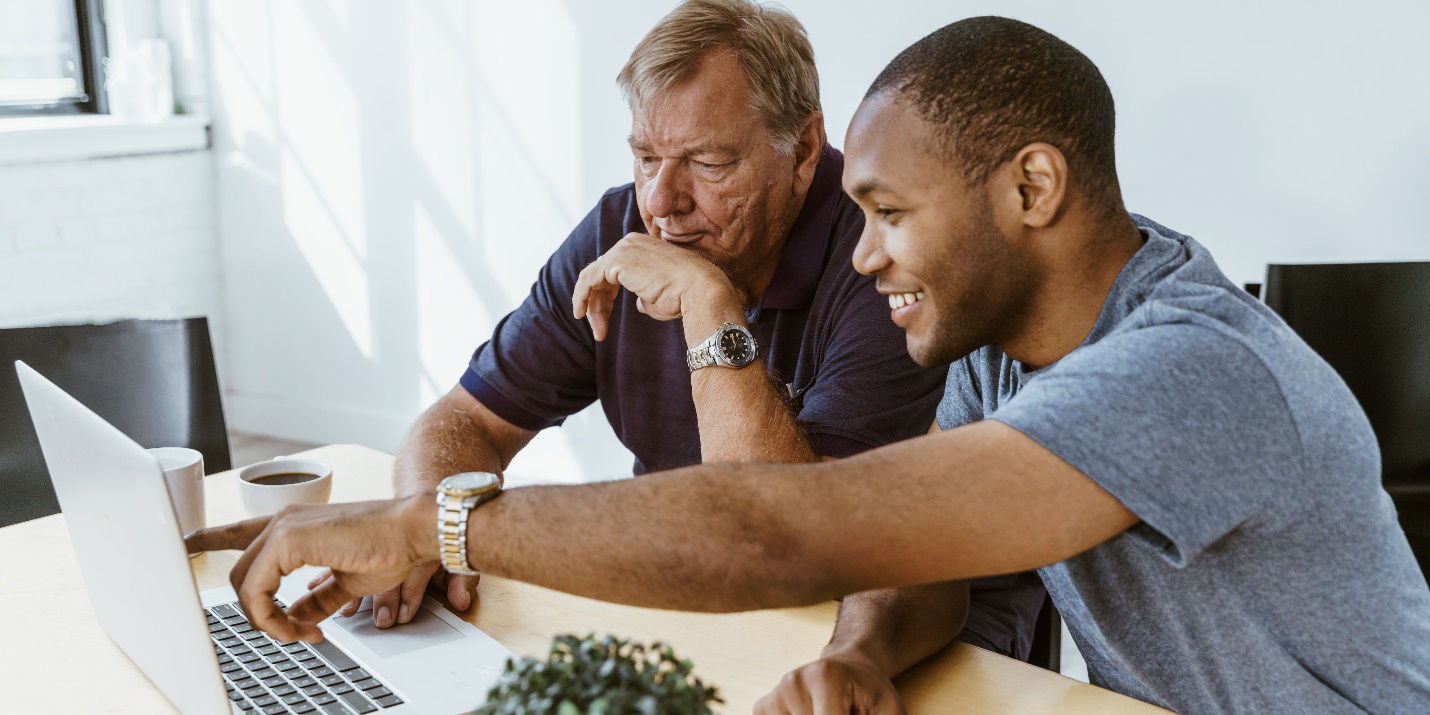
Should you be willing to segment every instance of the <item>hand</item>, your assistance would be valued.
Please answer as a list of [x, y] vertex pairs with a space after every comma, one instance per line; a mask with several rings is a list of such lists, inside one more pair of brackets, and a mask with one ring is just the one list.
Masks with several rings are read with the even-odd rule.
[[636, 295], [638, 311], [665, 322], [682, 317], [693, 309], [733, 306], [736, 315], [743, 314], [736, 290], [723, 270], [697, 253], [644, 234], [630, 233], [580, 273], [572, 294], [573, 314], [576, 319], [589, 318], [594, 338], [599, 341], [606, 337], [609, 317], [616, 296], [622, 287]]
[[[276, 515], [195, 531], [184, 538], [188, 552], [241, 548], [246, 549], [229, 575], [241, 605], [254, 626], [280, 640], [317, 642], [323, 638], [316, 624], [356, 597], [383, 592], [396, 586], [418, 565], [436, 556], [436, 543], [431, 530], [436, 518], [434, 498], [427, 494], [402, 499], [345, 504], [289, 506]], [[326, 579], [289, 606], [286, 613], [272, 602], [282, 577], [306, 564], [330, 567]]]
[[[373, 598], [373, 624], [379, 628], [387, 628], [395, 624], [407, 624], [421, 606], [425, 590], [430, 588], [444, 594], [450, 608], [455, 611], [464, 611], [472, 605], [480, 576], [452, 575], [440, 566], [440, 562], [435, 560], [419, 564], [398, 587], [378, 594]], [[337, 611], [340, 616], [352, 617], [361, 606], [362, 598], [354, 598]], [[321, 574], [309, 582], [308, 587], [311, 591], [325, 580], [327, 574]]]
[[775, 688], [757, 703], [754, 710], [759, 715], [848, 714], [871, 715], [902, 715], [905, 711], [890, 678], [876, 665], [861, 655], [829, 655], [786, 674]]

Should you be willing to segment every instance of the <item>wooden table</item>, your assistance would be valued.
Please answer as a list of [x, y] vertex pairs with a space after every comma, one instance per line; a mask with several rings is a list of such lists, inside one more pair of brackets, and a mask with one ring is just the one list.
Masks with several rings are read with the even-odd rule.
[[[93, 615], [62, 514], [0, 529], [0, 692], [5, 693], [0, 712], [172, 712], [173, 708], [101, 630]], [[470, 621], [521, 655], [545, 655], [554, 633], [596, 631], [647, 641], [664, 640], [696, 664], [696, 675], [719, 688], [726, 701], [725, 713], [745, 713], [789, 670], [815, 658], [828, 638], [836, 615], [836, 604], [721, 615], [652, 610], [603, 603], [490, 576], [483, 578]], [[897, 684], [910, 713], [1078, 711], [1104, 713], [1164, 713], [1153, 706], [958, 642], [901, 678]], [[334, 466], [333, 501], [351, 501], [388, 496], [392, 457], [363, 447], [339, 444], [301, 454]], [[231, 471], [206, 478], [207, 521], [212, 525], [244, 518]], [[200, 590], [224, 585], [237, 551], [198, 556], [191, 561]]]

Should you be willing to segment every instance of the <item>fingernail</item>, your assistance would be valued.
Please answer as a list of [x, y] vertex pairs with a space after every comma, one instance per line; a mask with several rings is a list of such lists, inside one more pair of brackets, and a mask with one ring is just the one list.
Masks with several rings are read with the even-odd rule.
[[399, 611], [399, 622], [403, 623], [407, 623], [410, 619], [412, 615], [412, 605], [404, 604]]
[[377, 625], [380, 627], [386, 627], [390, 626], [392, 622], [390, 609], [384, 606], [379, 609], [377, 616]]

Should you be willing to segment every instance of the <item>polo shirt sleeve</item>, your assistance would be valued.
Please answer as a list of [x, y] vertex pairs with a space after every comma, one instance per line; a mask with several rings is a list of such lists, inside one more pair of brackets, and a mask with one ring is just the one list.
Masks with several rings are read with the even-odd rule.
[[931, 426], [947, 370], [920, 368], [908, 355], [903, 331], [890, 320], [887, 299], [876, 291], [871, 277], [855, 275], [832, 311], [814, 380], [803, 393], [797, 419], [818, 455], [843, 458], [872, 448], [925, 434]]
[[529, 294], [521, 305], [498, 323], [490, 340], [477, 348], [459, 382], [471, 395], [498, 416], [517, 427], [534, 431], [560, 424], [566, 417], [582, 409], [597, 399], [594, 340], [586, 323], [572, 318], [571, 297], [579, 272], [598, 257], [602, 207], [599, 203], [580, 223], [540, 270]]
[[1290, 493], [1303, 471], [1299, 435], [1277, 382], [1263, 361], [1239, 340], [1209, 328], [1187, 324], [1164, 324], [1117, 333], [1070, 353], [1059, 362], [1028, 378], [1018, 393], [990, 416], [1030, 436], [1109, 492], [1142, 520], [1127, 533], [1154, 549], [1172, 565], [1181, 568], [1233, 531], [1272, 531], [1290, 516], [1291, 505], [1279, 505], [1276, 495]]

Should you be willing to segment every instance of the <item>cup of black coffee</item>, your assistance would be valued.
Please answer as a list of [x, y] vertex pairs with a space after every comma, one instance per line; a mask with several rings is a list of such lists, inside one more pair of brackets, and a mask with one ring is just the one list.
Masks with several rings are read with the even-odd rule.
[[332, 467], [314, 460], [280, 457], [272, 460], [251, 465], [241, 470], [238, 476], [238, 487], [241, 500], [246, 510], [253, 516], [264, 516], [273, 514], [291, 504], [323, 504], [330, 499], [332, 484]]

